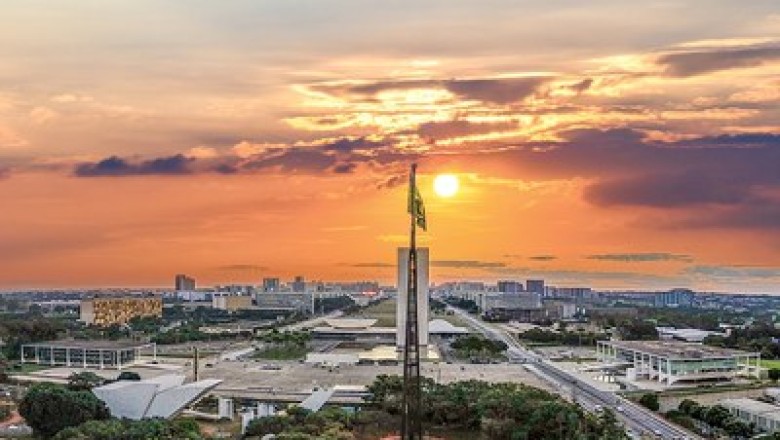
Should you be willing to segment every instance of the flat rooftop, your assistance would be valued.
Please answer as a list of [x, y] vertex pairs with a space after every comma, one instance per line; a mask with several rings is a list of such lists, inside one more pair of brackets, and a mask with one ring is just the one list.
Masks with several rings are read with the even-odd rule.
[[728, 408], [735, 408], [756, 415], [760, 415], [768, 419], [780, 421], [780, 407], [775, 405], [748, 398], [735, 398], [733, 399], [725, 399], [719, 402], [722, 405]]
[[56, 341], [48, 341], [23, 344], [26, 347], [43, 347], [81, 349], [92, 349], [113, 350], [148, 347], [152, 344], [130, 340], [58, 340]]
[[759, 353], [709, 346], [696, 343], [692, 343], [673, 341], [602, 341], [602, 343], [619, 349], [635, 351], [654, 355], [660, 357], [676, 359], [715, 359], [728, 358], [740, 356], [757, 356]]

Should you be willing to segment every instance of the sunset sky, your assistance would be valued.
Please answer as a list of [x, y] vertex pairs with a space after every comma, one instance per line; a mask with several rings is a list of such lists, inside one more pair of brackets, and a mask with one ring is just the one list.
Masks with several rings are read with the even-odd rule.
[[[406, 186], [409, 164], [417, 161], [430, 229], [419, 240], [431, 248], [433, 281], [543, 278], [553, 285], [659, 289], [678, 286], [707, 290], [780, 293], [780, 6], [777, 0], [598, 1], [564, 0], [307, 0], [184, 1], [164, 0], [4, 0], [0, 6], [0, 287], [168, 286], [177, 272], [194, 276], [200, 284], [258, 282], [265, 276], [330, 280], [372, 279], [393, 282], [395, 248], [407, 242]], [[445, 200], [432, 191], [432, 179], [439, 173], [456, 173], [462, 190]]]

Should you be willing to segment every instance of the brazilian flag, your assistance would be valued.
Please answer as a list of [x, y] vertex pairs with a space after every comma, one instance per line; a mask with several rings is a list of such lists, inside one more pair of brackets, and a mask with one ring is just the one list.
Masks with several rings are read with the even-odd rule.
[[422, 197], [416, 185], [414, 170], [411, 175], [410, 184], [408, 206], [408, 211], [414, 218], [416, 225], [425, 231], [427, 226], [426, 222], [425, 209]]

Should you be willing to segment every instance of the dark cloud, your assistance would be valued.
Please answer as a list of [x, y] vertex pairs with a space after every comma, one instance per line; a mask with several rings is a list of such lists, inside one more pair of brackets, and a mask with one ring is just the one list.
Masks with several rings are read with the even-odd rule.
[[677, 225], [698, 229], [709, 228], [772, 230], [780, 230], [780, 200], [758, 197], [738, 205], [721, 207], [704, 215], [691, 215], [677, 222]]
[[555, 260], [559, 257], [552, 255], [534, 255], [536, 256], [532, 256], [528, 257], [529, 260], [536, 261], [550, 261]]
[[336, 165], [337, 159], [335, 155], [329, 154], [321, 149], [317, 148], [301, 147], [292, 147], [288, 148], [280, 148], [272, 150], [264, 154], [253, 157], [241, 165], [242, 170], [261, 170], [275, 168], [284, 172], [322, 172]]
[[700, 276], [710, 278], [726, 278], [739, 280], [743, 280], [747, 278], [756, 278], [760, 279], [775, 278], [780, 278], [780, 268], [776, 267], [735, 266], [702, 265], [686, 268], [684, 272], [689, 275]]
[[75, 167], [74, 174], [80, 177], [96, 177], [144, 175], [181, 175], [193, 173], [218, 173], [222, 174], [251, 173], [273, 170], [283, 172], [308, 173], [314, 174], [323, 173], [345, 174], [354, 172], [359, 164], [366, 163], [378, 166], [385, 166], [409, 161], [420, 155], [395, 150], [388, 142], [373, 141], [362, 138], [346, 138], [346, 137], [308, 145], [272, 148], [247, 158], [229, 155], [212, 158], [193, 158], [179, 155], [139, 161], [113, 156], [94, 163], [84, 163]]
[[452, 268], [502, 268], [507, 266], [506, 263], [490, 261], [468, 260], [435, 260], [431, 261], [431, 267]]
[[673, 53], [658, 57], [657, 63], [666, 67], [666, 73], [673, 76], [686, 77], [712, 72], [737, 68], [759, 66], [767, 62], [780, 59], [780, 44], [743, 47]]
[[420, 137], [437, 139], [448, 138], [509, 130], [517, 127], [516, 123], [509, 122], [493, 123], [476, 123], [464, 120], [452, 120], [454, 121], [436, 122], [431, 122], [420, 124], [416, 132]]
[[362, 268], [392, 268], [397, 266], [394, 264], [389, 263], [373, 262], [367, 262], [365, 263], [356, 263], [351, 265], [351, 267]]
[[603, 207], [643, 207], [670, 212], [669, 221], [678, 226], [706, 224], [710, 227], [780, 227], [777, 203], [766, 194], [780, 193], [780, 135], [768, 133], [709, 136], [673, 142], [649, 141], [641, 131], [628, 128], [601, 131], [590, 129], [576, 130], [560, 133], [563, 141], [533, 143], [481, 153], [462, 154], [459, 160], [469, 166], [505, 169], [506, 177], [522, 176], [524, 180], [549, 180], [583, 178], [591, 182], [583, 189], [583, 197], [589, 203]]
[[477, 100], [490, 103], [501, 104], [507, 104], [520, 101], [534, 94], [541, 85], [549, 81], [550, 77], [528, 76], [530, 77], [453, 79], [445, 80], [392, 80], [355, 84], [321, 85], [313, 86], [314, 90], [334, 95], [342, 96], [347, 95], [368, 97], [372, 99], [381, 92], [391, 90], [404, 90], [424, 88], [437, 88], [444, 89], [463, 99]]
[[78, 165], [74, 171], [77, 176], [84, 177], [119, 176], [144, 175], [177, 175], [188, 174], [192, 172], [190, 166], [194, 160], [180, 154], [176, 155], [137, 162], [133, 162], [116, 156], [112, 156], [96, 163], [86, 163]]
[[541, 77], [523, 77], [521, 78], [487, 79], [477, 79], [455, 80], [445, 81], [443, 85], [449, 91], [456, 94], [465, 99], [472, 99], [499, 104], [507, 104], [520, 101], [532, 95], [537, 89], [541, 85], [546, 82], [549, 78]]
[[355, 163], [342, 163], [337, 165], [332, 168], [332, 171], [337, 174], [348, 174], [353, 172], [357, 168], [357, 164]]
[[598, 205], [608, 206], [617, 205], [636, 205], [654, 207], [683, 207], [699, 204], [730, 204], [739, 203], [750, 197], [750, 187], [748, 182], [724, 176], [691, 173], [660, 173], [605, 180], [586, 189], [585, 194], [586, 199]]
[[350, 153], [357, 150], [369, 150], [388, 145], [384, 142], [382, 142], [369, 140], [364, 137], [352, 138], [344, 137], [319, 145], [320, 148], [325, 151], [332, 151], [344, 153]]
[[750, 134], [706, 137], [672, 143], [651, 145], [628, 140], [622, 149], [621, 158], [601, 154], [596, 156], [614, 168], [610, 174], [617, 176], [604, 178], [584, 191], [585, 198], [595, 204], [605, 206], [626, 205], [670, 208], [697, 205], [736, 205], [753, 203], [761, 189], [768, 187], [780, 187], [780, 169], [776, 165], [780, 160], [780, 135], [768, 134]]
[[613, 261], [620, 262], [648, 262], [671, 261], [691, 262], [693, 259], [690, 255], [669, 253], [611, 253], [609, 254], [597, 254], [584, 257], [591, 260]]
[[581, 93], [589, 89], [593, 85], [594, 81], [592, 78], [587, 78], [566, 87], [570, 88], [569, 89], [577, 93]]

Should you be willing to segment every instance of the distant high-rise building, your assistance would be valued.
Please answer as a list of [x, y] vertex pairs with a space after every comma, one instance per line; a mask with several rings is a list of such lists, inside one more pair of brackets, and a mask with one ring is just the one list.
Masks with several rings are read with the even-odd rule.
[[264, 278], [262, 283], [263, 291], [266, 292], [275, 292], [279, 291], [280, 287], [280, 278]]
[[190, 291], [195, 290], [196, 286], [195, 279], [184, 274], [177, 274], [175, 277], [175, 290], [180, 291]]
[[505, 281], [498, 281], [498, 291], [502, 293], [518, 293], [523, 291], [523, 287], [522, 283], [515, 281], [509, 281], [503, 280]]
[[[429, 248], [417, 248], [417, 305], [419, 344], [422, 348], [420, 352], [424, 355], [427, 353], [427, 346], [429, 342], [429, 331], [428, 327], [429, 317]], [[398, 274], [397, 281], [398, 285], [397, 306], [397, 316], [396, 321], [397, 325], [396, 342], [398, 349], [405, 346], [408, 291], [409, 275], [409, 248], [398, 248], [397, 260], [398, 264]]]
[[543, 296], [545, 293], [545, 284], [544, 280], [527, 280], [526, 285], [526, 291], [536, 293]]
[[292, 288], [293, 292], [304, 292], [306, 287], [306, 285], [305, 280], [303, 276], [296, 276], [293, 281], [292, 284]]

